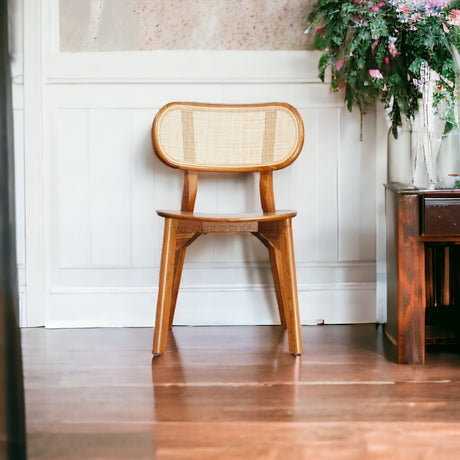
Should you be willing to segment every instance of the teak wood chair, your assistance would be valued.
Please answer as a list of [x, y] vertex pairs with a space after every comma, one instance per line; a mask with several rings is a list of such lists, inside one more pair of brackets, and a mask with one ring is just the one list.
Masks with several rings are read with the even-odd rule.
[[[173, 102], [161, 108], [154, 120], [152, 128], [152, 139], [154, 150], [162, 161], [170, 166], [184, 171], [184, 181], [181, 211], [157, 210], [157, 214], [165, 218], [163, 244], [159, 278], [159, 287], [154, 334], [153, 355], [158, 357], [166, 351], [168, 329], [172, 328], [174, 314], [186, 249], [193, 242], [202, 234], [253, 234], [268, 248], [281, 323], [288, 333], [289, 352], [294, 355], [302, 354], [301, 334], [291, 221], [297, 212], [290, 210], [275, 210], [273, 183], [273, 171], [290, 165], [298, 156], [303, 146], [304, 130], [302, 119], [296, 109], [286, 103], [276, 103], [241, 105], [227, 105]], [[261, 212], [246, 214], [232, 214], [218, 215], [194, 212], [199, 172], [260, 172], [260, 188]]]

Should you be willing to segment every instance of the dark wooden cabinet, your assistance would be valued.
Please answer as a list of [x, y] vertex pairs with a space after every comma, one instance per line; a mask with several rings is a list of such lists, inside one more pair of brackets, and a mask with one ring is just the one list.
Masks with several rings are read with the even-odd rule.
[[460, 265], [460, 190], [417, 190], [390, 183], [386, 187], [387, 283], [387, 323], [385, 327], [385, 334], [397, 348], [397, 359], [399, 364], [423, 364], [425, 360], [425, 344], [442, 344], [455, 343], [459, 335], [460, 316], [458, 312], [460, 305], [459, 273]]

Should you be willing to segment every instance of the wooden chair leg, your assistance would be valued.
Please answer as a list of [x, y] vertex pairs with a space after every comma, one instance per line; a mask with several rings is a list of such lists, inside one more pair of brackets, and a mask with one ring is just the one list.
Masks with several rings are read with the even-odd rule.
[[278, 261], [279, 255], [279, 251], [276, 250], [279, 232], [276, 228], [274, 235], [272, 233], [272, 228], [267, 230], [264, 225], [260, 225], [259, 232], [253, 234], [265, 245], [269, 252], [271, 266], [274, 283], [277, 303], [282, 328], [286, 328], [286, 323], [284, 311], [283, 298], [281, 287], [282, 283], [282, 271], [280, 271], [282, 264], [281, 258]]
[[186, 248], [182, 247], [176, 251], [175, 257], [174, 268], [174, 278], [172, 287], [171, 298], [170, 312], [169, 321], [169, 329], [171, 329], [173, 325], [173, 321], [176, 307], [177, 300], [180, 283], [183, 266], [186, 252]]
[[174, 279], [174, 270], [176, 250], [176, 237], [177, 221], [167, 218], [165, 220], [162, 255], [160, 267], [159, 286], [157, 305], [155, 328], [154, 332], [153, 355], [158, 357], [165, 352], [167, 343], [167, 335], [169, 327], [172, 294]]
[[274, 223], [270, 223], [270, 226], [259, 225], [259, 233], [254, 234], [269, 248], [275, 287], [278, 286], [277, 293], [277, 299], [280, 311], [280, 316], [284, 322], [288, 334], [289, 346], [289, 352], [294, 355], [300, 355], [302, 352], [301, 335], [301, 329], [298, 300], [296, 273], [292, 232], [291, 219], [277, 223], [277, 227], [273, 228]]
[[283, 297], [283, 301], [289, 344], [289, 352], [294, 355], [298, 355], [302, 354], [301, 332], [301, 328], [298, 299], [296, 273], [293, 242], [291, 220], [289, 219], [284, 222], [280, 229], [280, 234], [279, 249], [282, 260], [282, 284], [281, 289]]
[[279, 256], [277, 258], [277, 252], [280, 253], [275, 248], [269, 247], [270, 260], [274, 282], [275, 290], [280, 319], [281, 324], [283, 328], [286, 328], [286, 321], [284, 311], [285, 307], [284, 307], [282, 291], [281, 287], [282, 285], [282, 274], [280, 271], [281, 264], [281, 260]]

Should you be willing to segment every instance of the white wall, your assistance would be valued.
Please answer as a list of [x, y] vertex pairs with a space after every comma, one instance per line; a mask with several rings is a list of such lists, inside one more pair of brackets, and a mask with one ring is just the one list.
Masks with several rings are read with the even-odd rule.
[[[165, 103], [176, 100], [234, 103], [240, 102], [287, 101], [299, 109], [306, 126], [306, 140], [303, 153], [292, 167], [275, 174], [276, 201], [279, 208], [295, 208], [294, 232], [301, 317], [304, 324], [323, 319], [329, 323], [376, 322], [376, 208], [378, 200], [375, 115], [369, 114], [365, 120], [364, 143], [359, 143], [359, 115], [346, 112], [339, 95], [333, 95], [316, 78], [317, 53], [303, 51], [182, 51], [81, 53], [58, 53], [57, 32], [52, 26], [56, 11], [51, 1], [25, 3], [25, 52], [24, 92], [25, 122], [23, 177], [24, 181], [24, 269], [26, 281], [21, 312], [22, 324], [55, 327], [92, 326], [148, 326], [153, 325], [161, 244], [162, 221], [153, 211], [160, 207], [177, 207], [180, 202], [181, 174], [162, 165], [152, 154], [149, 133], [154, 113]], [[176, 317], [176, 324], [271, 324], [279, 322], [265, 248], [253, 237], [214, 236], [201, 239], [189, 248]], [[197, 210], [250, 209], [256, 202], [257, 182], [240, 176], [223, 177], [215, 175], [200, 183]]]
[[24, 110], [23, 83], [22, 74], [23, 74], [21, 54], [17, 51], [12, 53], [13, 58], [12, 60], [11, 73], [13, 85], [12, 88], [14, 131], [14, 144], [15, 150], [14, 154], [15, 170], [16, 227], [16, 241], [18, 272], [19, 295], [20, 311], [23, 316], [26, 311], [25, 305], [26, 285], [26, 278], [25, 271], [26, 267], [25, 258], [25, 202], [24, 153], [24, 124], [23, 120]]

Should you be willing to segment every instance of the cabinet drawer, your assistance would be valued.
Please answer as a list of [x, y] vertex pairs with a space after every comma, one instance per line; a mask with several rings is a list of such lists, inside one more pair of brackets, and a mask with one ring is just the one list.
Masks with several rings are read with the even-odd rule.
[[460, 234], [460, 198], [427, 198], [429, 197], [423, 199], [422, 221], [422, 234], [427, 235], [453, 235]]

